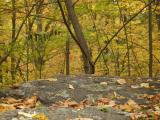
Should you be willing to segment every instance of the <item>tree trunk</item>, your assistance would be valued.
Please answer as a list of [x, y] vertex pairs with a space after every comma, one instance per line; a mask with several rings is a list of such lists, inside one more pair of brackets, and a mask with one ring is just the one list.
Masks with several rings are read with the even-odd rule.
[[148, 32], [149, 46], [149, 78], [152, 78], [152, 66], [153, 62], [152, 57], [152, 7], [151, 0], [149, 0], [147, 1], [151, 4], [148, 6], [149, 13], [148, 11]]
[[[12, 10], [13, 8], [12, 15], [12, 41], [14, 41], [16, 36], [16, 8], [15, 4], [16, 6], [16, 1], [14, 0], [12, 0]], [[15, 58], [14, 54], [15, 53], [11, 54], [11, 78], [13, 82], [15, 79]]]
[[78, 41], [81, 46], [81, 50], [84, 57], [84, 63], [85, 73], [88, 74], [93, 74], [95, 71], [94, 65], [91, 62], [91, 55], [88, 47], [87, 42], [84, 37], [79, 21], [77, 17], [74, 9], [73, 6], [72, 0], [65, 0], [65, 3], [69, 17], [73, 26], [75, 33], [76, 36]]
[[[3, 25], [2, 20], [2, 16], [0, 14], [0, 28], [1, 26], [0, 33], [0, 37], [3, 33], [2, 32], [3, 29], [2, 28]], [[4, 82], [3, 81], [2, 69], [2, 65], [0, 63], [0, 83]], [[0, 40], [0, 51], [2, 51], [1, 46], [3, 45]], [[2, 52], [1, 54], [0, 52], [0, 60], [1, 58]]]
[[[159, 9], [155, 14], [156, 14], [157, 23], [158, 31], [160, 31], [160, 13], [158, 13]], [[155, 0], [155, 4], [158, 6], [160, 6], [160, 0]]]
[[[2, 70], [2, 65], [0, 65], [0, 83], [3, 83], [3, 79]], [[1, 59], [1, 54], [0, 57]]]
[[156, 14], [157, 21], [158, 31], [160, 31], [160, 14]]
[[[36, 6], [36, 11], [37, 19], [36, 17], [37, 25], [37, 32], [36, 36], [37, 34], [37, 39], [36, 43], [38, 51], [39, 52], [41, 52], [38, 50], [42, 49], [40, 43], [39, 45], [39, 41], [43, 39], [40, 33], [42, 32], [42, 21], [40, 17], [38, 16], [42, 14], [42, 3], [40, 0]], [[39, 76], [40, 80], [42, 77], [42, 58], [41, 54], [42, 53], [38, 53], [38, 58], [34, 58], [38, 60], [35, 60], [38, 62], [36, 63], [34, 64], [38, 64]]]

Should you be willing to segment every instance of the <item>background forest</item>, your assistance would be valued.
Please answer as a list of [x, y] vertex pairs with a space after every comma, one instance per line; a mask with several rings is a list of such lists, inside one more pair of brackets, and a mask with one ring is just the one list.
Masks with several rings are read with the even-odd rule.
[[45, 78], [49, 78], [57, 74], [71, 74], [94, 73], [98, 75], [119, 76], [146, 77], [159, 77], [160, 73], [160, 0], [66, 0], [62, 1], [58, 0], [0, 0], [0, 83], [12, 83], [31, 80], [32, 79]]

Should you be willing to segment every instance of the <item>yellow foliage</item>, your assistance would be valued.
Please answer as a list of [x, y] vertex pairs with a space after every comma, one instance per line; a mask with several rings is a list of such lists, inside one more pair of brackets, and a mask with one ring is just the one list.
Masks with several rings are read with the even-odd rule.
[[44, 113], [40, 113], [35, 115], [31, 118], [33, 118], [37, 120], [48, 120], [48, 118]]

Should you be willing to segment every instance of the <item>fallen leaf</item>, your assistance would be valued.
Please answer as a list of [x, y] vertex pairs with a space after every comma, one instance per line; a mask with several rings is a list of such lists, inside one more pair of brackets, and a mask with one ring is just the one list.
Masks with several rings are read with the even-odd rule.
[[126, 84], [126, 80], [124, 79], [119, 79], [118, 78], [117, 83], [121, 85]]
[[77, 108], [78, 108], [79, 104], [78, 103], [74, 101], [71, 101], [67, 103], [68, 105], [68, 107]]
[[48, 78], [45, 80], [51, 81], [55, 81], [53, 82], [57, 81], [57, 78]]
[[131, 100], [129, 100], [123, 105], [119, 105], [119, 108], [126, 111], [131, 112], [136, 111], [141, 109], [141, 107], [134, 101], [130, 99]]
[[106, 85], [104, 86], [108, 85], [107, 82], [101, 82], [100, 85]]
[[139, 85], [131, 85], [131, 88], [136, 89], [140, 87]]
[[101, 98], [96, 101], [97, 106], [99, 106], [109, 104], [109, 103], [111, 100], [107, 98]]
[[73, 85], [69, 84], [69, 89], [74, 89]]
[[84, 103], [80, 102], [80, 103], [75, 102], [77, 101], [72, 101], [69, 99], [65, 100], [64, 102], [60, 101], [52, 105], [51, 108], [56, 109], [60, 107], [70, 107], [76, 109], [83, 109], [84, 107]]
[[114, 97], [117, 98], [117, 94], [114, 90]]
[[113, 107], [117, 105], [116, 104], [115, 101], [110, 101], [108, 105], [109, 107]]
[[132, 113], [130, 114], [131, 120], [139, 120], [139, 118], [144, 119], [142, 118], [146, 119], [147, 117], [147, 115], [146, 114], [142, 112], [137, 112], [139, 113]]
[[37, 96], [33, 96], [30, 98], [28, 98], [24, 100], [24, 104], [26, 106], [24, 107], [31, 108], [35, 107], [38, 100], [38, 97]]
[[144, 88], [150, 88], [149, 83], [141, 83], [140, 86]]
[[31, 117], [37, 120], [48, 120], [48, 118], [44, 113], [41, 113], [37, 114]]
[[15, 110], [16, 109], [13, 105], [1, 104], [0, 107], [0, 112], [5, 112], [11, 110]]
[[14, 98], [10, 97], [6, 98], [4, 98], [0, 99], [0, 102], [8, 104], [18, 103], [22, 102], [22, 99], [18, 99], [18, 100]]
[[19, 111], [18, 114], [19, 115], [21, 115], [25, 117], [32, 118], [35, 114], [26, 113], [26, 112]]

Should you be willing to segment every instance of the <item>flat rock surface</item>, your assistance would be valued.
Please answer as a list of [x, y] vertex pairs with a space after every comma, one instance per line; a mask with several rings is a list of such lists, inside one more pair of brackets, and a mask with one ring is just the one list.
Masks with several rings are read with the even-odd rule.
[[52, 109], [48, 107], [43, 107], [39, 108], [29, 109], [22, 110], [19, 112], [18, 110], [14, 111], [9, 111], [2, 114], [0, 114], [0, 120], [31, 120], [31, 117], [27, 117], [18, 113], [22, 112], [32, 114], [36, 112], [37, 113], [44, 113], [47, 117], [50, 120], [73, 120], [77, 118], [86, 118], [96, 120], [130, 120], [128, 119], [130, 118], [123, 114], [113, 110], [114, 109], [108, 108], [108, 109], [107, 113], [102, 112], [98, 109], [93, 107], [86, 108], [82, 110], [77, 110], [69, 108], [64, 108]]
[[[152, 94], [152, 95], [156, 94], [160, 92], [160, 89], [157, 89], [160, 87], [160, 83], [155, 81], [152, 81], [148, 84], [156, 86], [155, 87], [154, 89], [138, 87], [139, 88], [133, 88], [131, 87], [132, 83], [128, 83], [123, 85], [118, 84], [117, 81], [118, 78], [98, 77], [91, 75], [84, 75], [82, 76], [57, 76], [56, 78], [52, 79], [36, 80], [29, 82], [21, 84], [20, 86], [15, 89], [1, 90], [0, 93], [1, 97], [5, 97], [24, 98], [29, 97], [34, 95], [38, 96], [38, 100], [43, 104], [43, 107], [36, 108], [32, 109], [26, 109], [27, 112], [35, 112], [39, 113], [43, 112], [49, 119], [50, 120], [58, 120], [56, 119], [63, 120], [73, 120], [78, 117], [87, 118], [91, 118], [94, 120], [126, 120], [130, 118], [126, 115], [128, 114], [123, 114], [119, 111], [116, 111], [111, 108], [108, 108], [107, 112], [103, 112], [99, 109], [94, 107], [89, 107], [82, 110], [76, 110], [69, 108], [64, 108], [52, 109], [48, 106], [50, 106], [56, 102], [65, 100], [69, 98], [74, 101], [79, 102], [85, 99], [93, 101], [103, 97], [107, 97], [114, 100], [117, 104], [122, 104], [131, 99], [137, 102], [138, 104], [143, 105], [148, 104], [148, 100], [140, 99], [139, 96], [146, 93], [147, 94]], [[27, 118], [23, 118], [23, 116], [19, 116], [17, 112], [21, 110], [18, 110], [14, 111], [9, 111], [4, 113], [0, 113], [0, 120], [27, 120]], [[125, 98], [121, 99], [114, 98], [115, 94], [116, 94], [120, 96], [125, 96], [123, 97]], [[132, 82], [136, 83], [139, 85], [138, 81]]]

